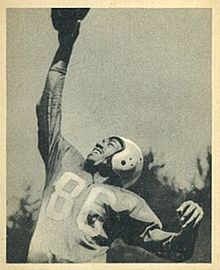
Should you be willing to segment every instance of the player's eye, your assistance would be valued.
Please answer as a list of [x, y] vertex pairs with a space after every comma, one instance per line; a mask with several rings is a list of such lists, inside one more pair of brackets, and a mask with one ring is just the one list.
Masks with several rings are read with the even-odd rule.
[[114, 145], [114, 143], [115, 142], [111, 141], [107, 144], [110, 145]]
[[107, 144], [112, 146], [115, 147], [116, 146], [116, 142], [115, 141], [111, 141]]

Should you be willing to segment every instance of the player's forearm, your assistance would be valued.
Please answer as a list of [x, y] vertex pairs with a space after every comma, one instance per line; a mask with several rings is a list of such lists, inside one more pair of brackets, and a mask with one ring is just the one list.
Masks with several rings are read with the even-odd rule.
[[53, 60], [48, 73], [45, 85], [40, 101], [37, 106], [38, 125], [39, 129], [38, 131], [39, 143], [39, 149], [42, 156], [46, 164], [47, 164], [49, 156], [50, 150], [54, 143], [58, 138], [61, 133], [61, 110], [62, 94], [64, 86], [65, 75], [72, 51], [74, 42], [73, 41], [63, 37], [62, 40], [60, 37], [60, 44], [58, 49]]
[[58, 32], [59, 46], [58, 50], [56, 52], [48, 73], [45, 85], [40, 101], [37, 106], [38, 126], [39, 127], [38, 132], [39, 143], [38, 144], [39, 150], [47, 166], [51, 150], [56, 142], [57, 144], [61, 136], [61, 110], [62, 96], [66, 71], [69, 63], [73, 48], [73, 46], [78, 36], [79, 32], [79, 28], [80, 24], [76, 24], [73, 32]]
[[51, 65], [51, 69], [56, 68], [64, 69], [66, 70], [68, 66], [72, 52], [74, 43], [75, 43], [76, 39], [71, 36], [71, 34], [63, 34], [59, 33], [58, 35], [59, 43], [59, 47], [55, 55]]
[[44, 161], [46, 165], [48, 164], [49, 156], [50, 151], [54, 144], [55, 140], [57, 140], [61, 132], [61, 105], [63, 86], [64, 82], [65, 74], [63, 70], [57, 68], [57, 70], [50, 70], [48, 74], [44, 90], [39, 103], [37, 105], [38, 129], [38, 147]]
[[[76, 38], [74, 38], [70, 35], [64, 35], [59, 34], [59, 46], [56, 52], [50, 67], [47, 77], [44, 89], [42, 96], [38, 105], [43, 112], [44, 110], [46, 114], [44, 119], [49, 118], [50, 122], [53, 123], [53, 116], [57, 117], [57, 113], [61, 108], [62, 94], [63, 90], [66, 71], [69, 63], [73, 48]], [[51, 123], [46, 123], [49, 124], [49, 128]]]
[[[48, 106], [48, 104], [55, 104], [47, 101], [55, 98], [56, 103], [60, 103], [62, 95], [65, 77], [66, 72], [70, 59], [72, 53], [73, 47], [75, 40], [73, 40], [69, 35], [61, 36], [59, 33], [59, 42], [60, 44], [56, 52], [50, 67], [49, 70], [44, 89], [42, 97], [40, 102], [42, 106]], [[47, 102], [43, 102], [46, 98]]]
[[153, 229], [148, 232], [148, 237], [153, 241], [164, 241], [173, 236], [177, 236], [179, 234], [177, 233], [176, 233], [164, 231], [160, 229]]

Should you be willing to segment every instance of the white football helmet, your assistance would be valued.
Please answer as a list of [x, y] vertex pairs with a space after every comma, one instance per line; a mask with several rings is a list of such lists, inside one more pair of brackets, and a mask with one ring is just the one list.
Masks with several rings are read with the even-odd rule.
[[121, 150], [113, 155], [111, 160], [112, 166], [112, 170], [121, 178], [122, 182], [124, 188], [127, 188], [134, 184], [137, 181], [141, 174], [143, 169], [143, 164], [144, 160], [143, 155], [140, 149], [135, 143], [130, 140], [123, 137], [117, 136], [111, 136], [120, 140], [123, 146], [122, 150]]

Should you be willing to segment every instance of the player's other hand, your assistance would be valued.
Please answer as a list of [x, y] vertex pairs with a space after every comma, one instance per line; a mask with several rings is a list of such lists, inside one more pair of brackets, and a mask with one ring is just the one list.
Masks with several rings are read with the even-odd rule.
[[203, 209], [199, 206], [199, 204], [189, 200], [182, 203], [178, 209], [176, 210], [180, 219], [180, 223], [181, 223], [183, 229], [190, 228], [194, 228], [199, 224], [202, 219], [204, 215]]

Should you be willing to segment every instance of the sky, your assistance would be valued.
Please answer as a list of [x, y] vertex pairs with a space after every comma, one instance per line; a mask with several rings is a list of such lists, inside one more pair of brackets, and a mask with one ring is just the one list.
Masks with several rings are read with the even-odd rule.
[[[151, 150], [155, 155], [154, 164], [166, 164], [158, 173], [159, 178], [168, 177], [170, 185], [174, 183], [174, 188], [190, 190], [193, 184], [200, 188], [204, 185], [196, 167], [196, 161], [199, 157], [205, 174], [208, 165], [206, 161], [207, 149], [211, 144], [211, 9], [92, 9], [82, 23], [80, 34], [74, 49], [66, 79], [63, 100], [62, 130], [63, 136], [81, 151], [85, 157], [96, 141], [109, 135], [121, 135], [135, 141], [145, 154]], [[37, 149], [37, 125], [35, 107], [43, 89], [48, 69], [58, 45], [56, 32], [52, 27], [49, 9], [8, 9], [7, 14], [7, 196], [10, 201], [13, 196], [22, 196], [24, 188], [30, 183], [33, 187], [33, 197], [39, 198], [44, 184], [44, 166]]]

